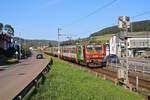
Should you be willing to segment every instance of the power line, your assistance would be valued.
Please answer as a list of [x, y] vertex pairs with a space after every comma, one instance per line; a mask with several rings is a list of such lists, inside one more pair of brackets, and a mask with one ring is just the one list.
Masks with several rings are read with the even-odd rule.
[[77, 23], [93, 15], [107, 7], [110, 6], [118, 0], [114, 0], [106, 4], [101, 7], [98, 8], [92, 12], [88, 14], [87, 15], [80, 18], [76, 20], [65, 26], [66, 27], [70, 26], [68, 27], [72, 26], [72, 25]]
[[[130, 17], [133, 19], [134, 19], [147, 14], [150, 13], [150, 10], [146, 11], [145, 11], [136, 15]], [[111, 24], [100, 27], [96, 28], [97, 29], [104, 28], [110, 26], [116, 25], [116, 23], [111, 23]], [[84, 33], [86, 32], [82, 32], [82, 34]], [[85, 31], [88, 32], [90, 31]], [[92, 30], [91, 29], [91, 31], [92, 31]], [[81, 33], [80, 32], [80, 34], [81, 34]]]
[[132, 18], [133, 18], [133, 19], [144, 15], [150, 13], [150, 10], [143, 12], [134, 16], [130, 17]]
[[[134, 19], [147, 14], [150, 13], [150, 10], [146, 11], [145, 11], [136, 15], [130, 17], [130, 18]], [[116, 25], [116, 22], [113, 23], [99, 27], [95, 28], [94, 27], [94, 31], [96, 29], [101, 29], [106, 27], [110, 27]], [[92, 30], [84, 31], [86, 32], [81, 32], [75, 35], [85, 34], [83, 33], [91, 32], [93, 29]], [[115, 1], [116, 1], [117, 0], [115, 0]]]

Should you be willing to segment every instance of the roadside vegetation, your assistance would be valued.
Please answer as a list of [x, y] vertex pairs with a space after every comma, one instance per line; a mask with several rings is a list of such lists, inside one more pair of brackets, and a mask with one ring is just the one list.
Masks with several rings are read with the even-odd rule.
[[76, 67], [76, 66], [58, 59], [57, 58], [53, 58], [54, 62], [54, 64], [51, 69], [51, 70], [46, 76], [46, 80], [43, 86], [41, 86], [37, 93], [33, 92], [30, 97], [25, 99], [36, 100], [136, 100], [141, 100], [143, 99], [142, 96], [141, 96], [124, 88], [119, 86], [115, 86], [112, 82], [98, 78], [95, 75], [91, 74], [84, 70], [80, 70], [80, 68]]
[[18, 59], [12, 58], [10, 59], [9, 60], [8, 58], [7, 63], [18, 63]]

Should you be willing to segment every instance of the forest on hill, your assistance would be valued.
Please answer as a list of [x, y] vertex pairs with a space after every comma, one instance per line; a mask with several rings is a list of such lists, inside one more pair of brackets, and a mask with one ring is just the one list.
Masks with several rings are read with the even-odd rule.
[[29, 39], [25, 39], [18, 37], [14, 37], [14, 40], [17, 41], [17, 42], [22, 44], [25, 43], [30, 47], [36, 47], [34, 48], [42, 46], [47, 46], [51, 45], [52, 46], [56, 46], [57, 45], [57, 41], [51, 40], [42, 40], [32, 39], [34, 40]]

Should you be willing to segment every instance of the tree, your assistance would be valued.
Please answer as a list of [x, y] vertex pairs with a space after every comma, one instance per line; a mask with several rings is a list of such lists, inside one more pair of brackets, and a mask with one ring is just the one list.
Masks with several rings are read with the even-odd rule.
[[14, 36], [14, 29], [11, 25], [7, 24], [4, 26], [5, 31], [7, 31], [7, 33], [13, 36]]
[[0, 31], [4, 30], [3, 29], [3, 25], [4, 24], [0, 23]]

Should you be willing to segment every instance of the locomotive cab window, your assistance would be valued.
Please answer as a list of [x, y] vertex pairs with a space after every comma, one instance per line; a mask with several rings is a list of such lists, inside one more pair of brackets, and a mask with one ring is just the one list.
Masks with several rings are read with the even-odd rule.
[[102, 50], [102, 46], [100, 45], [96, 45], [95, 50], [98, 51]]
[[94, 50], [93, 45], [88, 45], [87, 47], [87, 51], [91, 51]]

